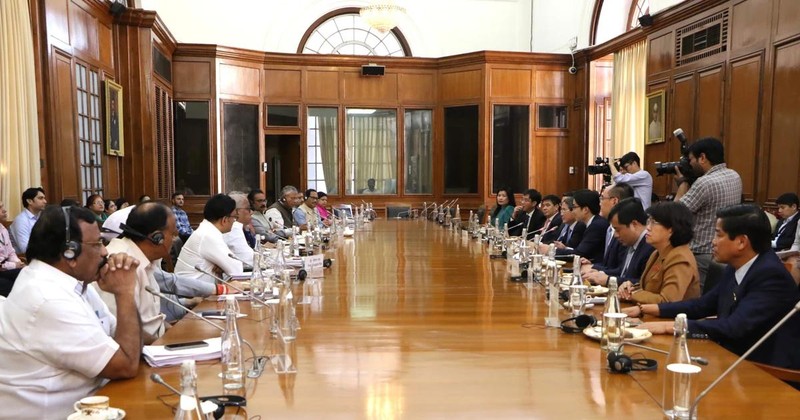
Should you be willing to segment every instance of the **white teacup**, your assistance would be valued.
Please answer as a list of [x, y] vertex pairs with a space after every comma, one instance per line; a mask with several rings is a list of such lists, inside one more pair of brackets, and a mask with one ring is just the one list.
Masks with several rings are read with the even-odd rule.
[[74, 406], [75, 411], [80, 411], [84, 409], [109, 409], [109, 397], [105, 396], [90, 396], [82, 399], [74, 403], [73, 408]]

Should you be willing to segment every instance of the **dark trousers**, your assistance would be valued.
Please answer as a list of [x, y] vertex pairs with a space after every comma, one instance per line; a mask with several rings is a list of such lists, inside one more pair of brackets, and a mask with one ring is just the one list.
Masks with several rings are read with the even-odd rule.
[[0, 270], [0, 295], [7, 297], [12, 289], [15, 281], [21, 270], [22, 269], [16, 268], [18, 269], [6, 270]]

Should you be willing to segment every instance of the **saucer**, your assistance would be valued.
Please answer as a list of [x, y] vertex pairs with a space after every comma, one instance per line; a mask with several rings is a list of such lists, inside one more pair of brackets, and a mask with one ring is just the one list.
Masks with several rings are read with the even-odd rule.
[[[644, 329], [630, 328], [626, 328], [625, 333], [625, 337], [624, 341], [631, 343], [638, 343], [646, 340], [652, 337], [652, 333], [648, 330]], [[588, 327], [583, 330], [584, 335], [594, 340], [600, 340], [601, 336], [601, 331], [600, 327]]]
[[107, 409], [98, 410], [98, 414], [100, 414], [100, 411], [106, 411], [109, 413], [104, 417], [100, 416], [94, 417], [85, 415], [82, 411], [78, 411], [71, 414], [67, 417], [67, 420], [76, 420], [91, 419], [116, 420], [120, 420], [125, 418], [126, 414], [124, 410], [116, 408], [110, 407]]

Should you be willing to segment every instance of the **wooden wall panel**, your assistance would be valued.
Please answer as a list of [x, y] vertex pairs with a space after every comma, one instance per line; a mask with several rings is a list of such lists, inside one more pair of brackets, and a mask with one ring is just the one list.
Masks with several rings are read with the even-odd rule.
[[797, 136], [800, 131], [800, 88], [800, 42], [795, 42], [775, 50], [774, 80], [772, 98], [771, 133], [769, 161], [761, 163], [767, 165], [769, 173], [767, 191], [767, 198], [771, 201], [781, 194], [787, 192], [800, 192], [800, 181], [798, 171], [800, 164], [800, 141]]
[[342, 99], [346, 101], [365, 102], [382, 102], [397, 103], [398, 97], [397, 74], [393, 73], [388, 73], [381, 77], [367, 76], [362, 76], [360, 72], [352, 72], [348, 71], [342, 73]]
[[219, 94], [223, 94], [261, 98], [260, 89], [261, 84], [260, 79], [260, 70], [257, 68], [240, 66], [235, 64], [221, 63], [218, 68], [219, 74], [217, 78], [219, 86]]
[[775, 27], [775, 39], [781, 40], [800, 33], [800, 3], [796, 0], [776, 0], [777, 6], [776, 4], [777, 23]]
[[69, 6], [69, 24], [71, 41], [71, 45], [75, 51], [75, 53], [80, 52], [95, 60], [99, 60], [100, 56], [99, 51], [98, 33], [97, 29], [98, 23], [94, 17], [74, 2]]
[[339, 100], [339, 71], [313, 70], [309, 70], [305, 72], [306, 84], [304, 95], [307, 101], [324, 101], [326, 102]]
[[649, 49], [647, 61], [647, 74], [650, 75], [656, 74], [670, 69], [674, 62], [674, 39], [673, 32], [670, 32], [650, 40], [649, 45]]
[[483, 96], [482, 70], [470, 70], [444, 72], [440, 74], [440, 96], [441, 100], [446, 101], [473, 99], [479, 99]]
[[264, 98], [268, 101], [275, 99], [284, 99], [294, 101], [299, 101], [302, 95], [301, 90], [301, 70], [266, 69], [264, 72]]
[[672, 105], [667, 105], [668, 109], [671, 109], [672, 119], [672, 125], [673, 129], [682, 128], [687, 139], [693, 139], [696, 137], [694, 129], [695, 113], [695, 83], [693, 75], [689, 75], [675, 80], [672, 101]]
[[566, 71], [536, 70], [535, 75], [535, 98], [564, 98], [568, 97], [568, 91], [565, 77], [568, 73]]
[[98, 36], [99, 56], [100, 62], [109, 69], [113, 69], [114, 67], [113, 53], [114, 49], [113, 44], [113, 34], [111, 28], [103, 24], [97, 24], [97, 30]]
[[422, 103], [427, 104], [433, 104], [436, 99], [436, 85], [435, 74], [432, 72], [427, 74], [411, 73], [402, 73], [398, 74], [398, 93], [400, 102], [406, 104]]
[[769, 32], [763, 29], [770, 27], [772, 15], [772, 0], [748, 0], [734, 5], [730, 28], [730, 46], [733, 51], [742, 48], [753, 46], [765, 46], [769, 38]]
[[490, 75], [489, 96], [493, 98], [530, 98], [531, 94], [531, 87], [532, 75], [530, 69], [489, 68]]
[[69, 8], [70, 0], [45, 0], [45, 10], [47, 34], [48, 36], [56, 39], [68, 45], [70, 43], [69, 20]]
[[50, 196], [54, 198], [63, 198], [68, 197], [81, 199], [82, 195], [79, 183], [79, 173], [77, 147], [77, 140], [75, 136], [75, 113], [72, 63], [70, 57], [55, 53], [53, 61], [54, 65], [52, 83], [52, 98], [53, 126], [54, 132], [52, 138], [48, 143], [52, 159], [50, 164], [54, 166], [49, 172], [52, 182]]
[[176, 97], [197, 95], [212, 95], [214, 82], [212, 78], [211, 62], [177, 61], [173, 61], [173, 87]]
[[711, 69], [702, 71], [698, 73], [697, 93], [697, 105], [698, 114], [696, 117], [697, 129], [696, 134], [697, 138], [711, 136], [720, 139], [722, 136], [722, 121], [724, 105], [723, 100], [723, 89], [724, 67], [718, 67]]
[[756, 156], [758, 143], [760, 101], [753, 98], [760, 98], [760, 91], [762, 75], [762, 55], [731, 62], [729, 73], [729, 87], [728, 110], [725, 141], [726, 159], [729, 167], [736, 170], [740, 174], [743, 184], [743, 193], [746, 200], [753, 200], [756, 188], [756, 160], [752, 157]]

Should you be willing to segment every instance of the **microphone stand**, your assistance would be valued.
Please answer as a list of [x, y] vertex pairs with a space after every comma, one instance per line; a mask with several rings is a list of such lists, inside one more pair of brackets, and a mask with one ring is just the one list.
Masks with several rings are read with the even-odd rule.
[[690, 409], [689, 414], [690, 419], [694, 418], [698, 404], [703, 397], [707, 394], [724, 378], [754, 351], [787, 321], [800, 310], [800, 301], [798, 301], [790, 311], [762, 337], [741, 356], [721, 375], [706, 388], [702, 391], [694, 401]]
[[[631, 346], [636, 347], [655, 352], [667, 355], [670, 353], [663, 350], [650, 347], [642, 345], [637, 343], [625, 342], [624, 345], [627, 346]], [[706, 366], [709, 364], [708, 360], [702, 357], [690, 357], [690, 360], [700, 365]]]
[[[260, 377], [269, 358], [265, 356], [257, 356], [251, 344], [242, 338], [242, 341], [250, 350], [253, 356], [253, 365], [247, 374], [248, 378], [256, 378]], [[153, 289], [151, 286], [147, 285], [145, 288], [146, 291], [152, 294], [168, 301], [184, 309], [191, 314], [224, 333], [224, 328], [223, 328], [207, 319], [206, 318], [175, 300], [168, 297], [162, 293]]]
[[[214, 278], [214, 279], [223, 283], [237, 291], [244, 294], [248, 293], [244, 290], [234, 285], [230, 282], [223, 279], [217, 276], [212, 273], [206, 271], [199, 267], [197, 264], [194, 268], [199, 271]], [[251, 293], [248, 295], [251, 299], [265, 306], [269, 306], [263, 299], [258, 298]]]

